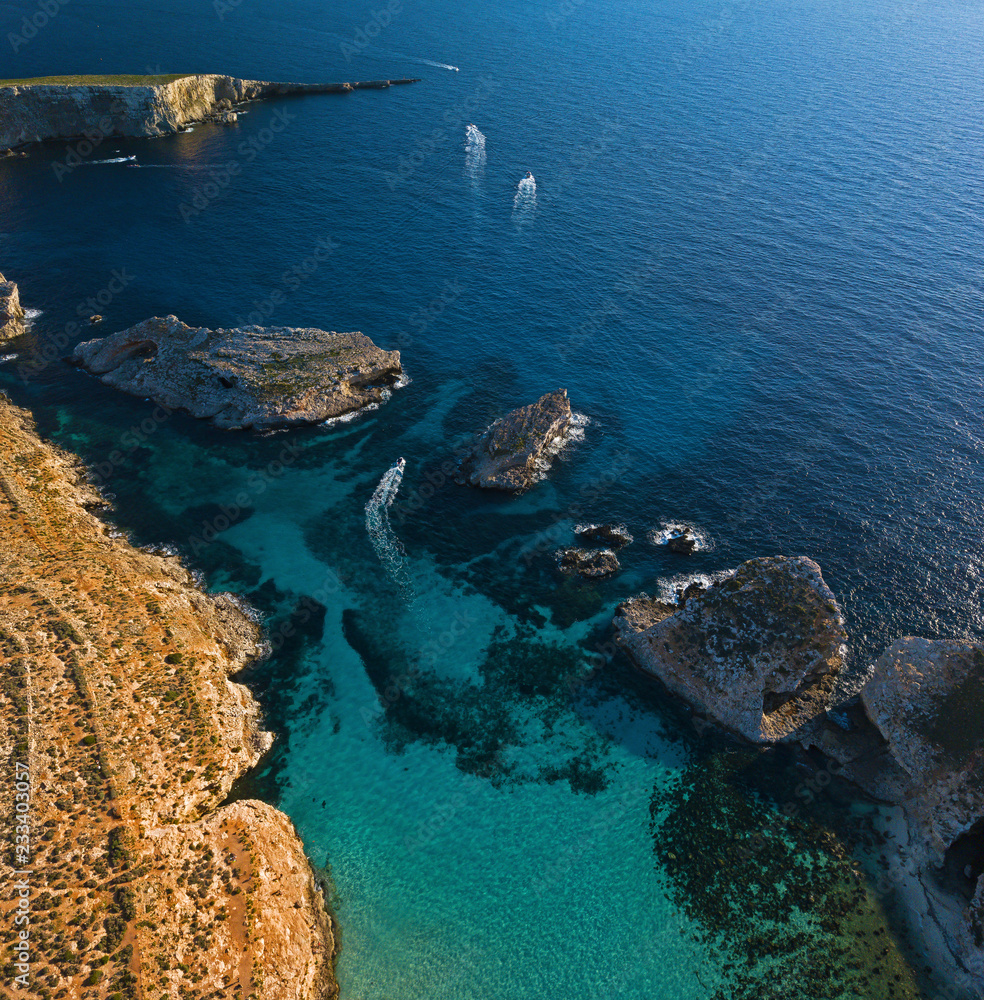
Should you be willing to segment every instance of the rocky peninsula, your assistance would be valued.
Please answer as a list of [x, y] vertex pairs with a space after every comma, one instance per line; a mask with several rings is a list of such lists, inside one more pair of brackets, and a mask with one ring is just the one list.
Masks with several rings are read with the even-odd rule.
[[267, 430], [288, 426], [319, 423], [379, 403], [385, 400], [388, 386], [395, 385], [402, 371], [399, 351], [383, 351], [361, 332], [334, 333], [312, 328], [246, 327], [213, 330], [189, 327], [174, 316], [150, 318], [126, 330], [101, 339], [77, 344], [71, 360], [110, 385], [129, 393], [150, 398], [169, 409], [181, 409], [225, 429]]
[[816, 564], [805, 557], [750, 560], [729, 577], [707, 588], [689, 587], [675, 606], [644, 597], [621, 604], [614, 622], [618, 640], [640, 669], [655, 676], [703, 717], [755, 743], [788, 742], [824, 756], [829, 772], [852, 782], [876, 800], [901, 806], [908, 825], [906, 855], [918, 887], [916, 907], [935, 923], [948, 950], [979, 984], [984, 980], [984, 644], [906, 637], [895, 642], [877, 658], [859, 695], [832, 711], [833, 683], [848, 654], [843, 617]]
[[15, 282], [6, 280], [0, 273], [0, 345], [24, 334], [25, 330], [25, 315], [20, 303], [18, 286]]
[[95, 82], [85, 82], [88, 78], [49, 78], [37, 81], [15, 81], [0, 88], [0, 152], [30, 143], [84, 136], [101, 139], [113, 136], [161, 136], [176, 132], [190, 124], [220, 118], [239, 104], [286, 95], [326, 93], [346, 94], [360, 89], [381, 89], [419, 81], [408, 79], [313, 84], [254, 81], [209, 73], [156, 77], [122, 77], [92, 78]]
[[515, 492], [524, 491], [543, 478], [560, 446], [565, 442], [574, 421], [566, 389], [560, 389], [545, 395], [534, 403], [519, 408], [496, 420], [478, 436], [466, 451], [460, 465], [459, 481], [473, 486]]
[[9, 865], [23, 873], [24, 890], [6, 894], [0, 905], [9, 928], [18, 909], [22, 960], [6, 955], [6, 970], [28, 995], [103, 998], [239, 996], [288, 1000], [312, 1000], [337, 994], [332, 969], [335, 946], [330, 920], [298, 837], [287, 817], [260, 801], [221, 805], [235, 779], [254, 766], [273, 738], [262, 729], [259, 709], [248, 690], [229, 677], [260, 653], [260, 630], [229, 596], [205, 595], [178, 561], [141, 551], [116, 537], [89, 511], [103, 499], [85, 483], [76, 460], [40, 440], [27, 413], [0, 399], [0, 658], [0, 754], [11, 787], [23, 790], [29, 823], [19, 824], [12, 803], [0, 819]]

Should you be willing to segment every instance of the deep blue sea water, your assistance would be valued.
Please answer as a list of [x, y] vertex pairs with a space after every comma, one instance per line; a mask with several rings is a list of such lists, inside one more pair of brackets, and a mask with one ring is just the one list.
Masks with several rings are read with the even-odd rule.
[[[249, 677], [281, 738], [264, 771], [246, 788], [288, 811], [331, 890], [344, 941], [338, 970], [344, 1000], [775, 997], [938, 995], [882, 892], [858, 886], [832, 843], [848, 844], [873, 810], [829, 793], [787, 815], [804, 775], [781, 755], [754, 756], [691, 730], [680, 713], [604, 647], [617, 601], [770, 553], [812, 556], [846, 609], [855, 660], [844, 693], [855, 689], [873, 655], [898, 635], [982, 637], [984, 194], [984, 3], [795, 2], [401, 2], [376, 34], [385, 2], [114, 3], [71, 0], [26, 45], [9, 41], [38, 5], [0, 3], [0, 78], [86, 72], [221, 72], [253, 78], [309, 81], [422, 76], [414, 87], [254, 104], [235, 127], [205, 126], [167, 139], [109, 141], [59, 181], [64, 145], [0, 164], [0, 266], [38, 315], [29, 352], [0, 366], [0, 387], [36, 414], [41, 430], [101, 469], [120, 523], [138, 543], [175, 544], [213, 588], [240, 591], [265, 615], [278, 653]], [[265, 438], [214, 431], [180, 414], [156, 425], [149, 404], [118, 394], [59, 361], [29, 370], [30, 355], [60, 357], [84, 335], [66, 324], [102, 312], [100, 335], [167, 312], [195, 325], [228, 326], [262, 312], [266, 323], [361, 331], [402, 355], [412, 381], [381, 409], [345, 424]], [[501, 413], [562, 385], [589, 424], [543, 484], [519, 499], [475, 493], [447, 483], [440, 468], [463, 440]], [[636, 537], [615, 580], [585, 585], [558, 577], [551, 556], [579, 521], [625, 521]], [[365, 506], [399, 455], [408, 465], [386, 529], [367, 532]], [[646, 534], [672, 522], [696, 525], [710, 545], [688, 560], [650, 544]]]

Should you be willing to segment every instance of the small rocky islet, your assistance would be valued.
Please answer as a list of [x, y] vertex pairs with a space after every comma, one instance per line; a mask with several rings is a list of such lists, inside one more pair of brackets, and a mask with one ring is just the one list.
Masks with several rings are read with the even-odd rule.
[[77, 345], [71, 361], [110, 385], [134, 395], [150, 398], [163, 407], [182, 410], [224, 429], [267, 431], [290, 426], [321, 423], [382, 402], [402, 373], [399, 351], [383, 351], [361, 332], [337, 333], [311, 328], [269, 327], [252, 326], [215, 330], [187, 326], [174, 316], [151, 318], [113, 335]]

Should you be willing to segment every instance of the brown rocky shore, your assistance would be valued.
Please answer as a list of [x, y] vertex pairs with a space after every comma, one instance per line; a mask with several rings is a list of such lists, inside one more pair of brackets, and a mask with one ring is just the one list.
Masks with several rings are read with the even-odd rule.
[[[0, 692], [0, 750], [9, 798], [0, 812], [6, 865], [21, 875], [22, 891], [5, 893], [0, 905], [7, 928], [24, 913], [18, 950], [5, 938], [2, 961], [6, 979], [38, 998], [252, 997], [273, 1000], [316, 1000], [337, 995], [333, 974], [334, 941], [331, 923], [297, 834], [286, 815], [257, 800], [221, 805], [235, 779], [255, 764], [272, 739], [262, 728], [258, 707], [247, 689], [228, 678], [261, 652], [260, 631], [230, 597], [205, 595], [177, 560], [143, 552], [111, 534], [89, 509], [103, 501], [83, 480], [75, 459], [40, 440], [28, 415], [0, 396], [0, 647], [3, 683]], [[15, 808], [14, 788], [24, 796]]]

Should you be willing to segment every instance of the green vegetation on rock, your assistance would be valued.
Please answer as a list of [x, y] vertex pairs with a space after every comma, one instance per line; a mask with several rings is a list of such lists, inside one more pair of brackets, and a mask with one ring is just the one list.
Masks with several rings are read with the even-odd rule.
[[79, 75], [0, 80], [0, 87], [46, 85], [71, 86], [155, 86], [167, 84], [195, 74], [181, 73], [166, 75]]

